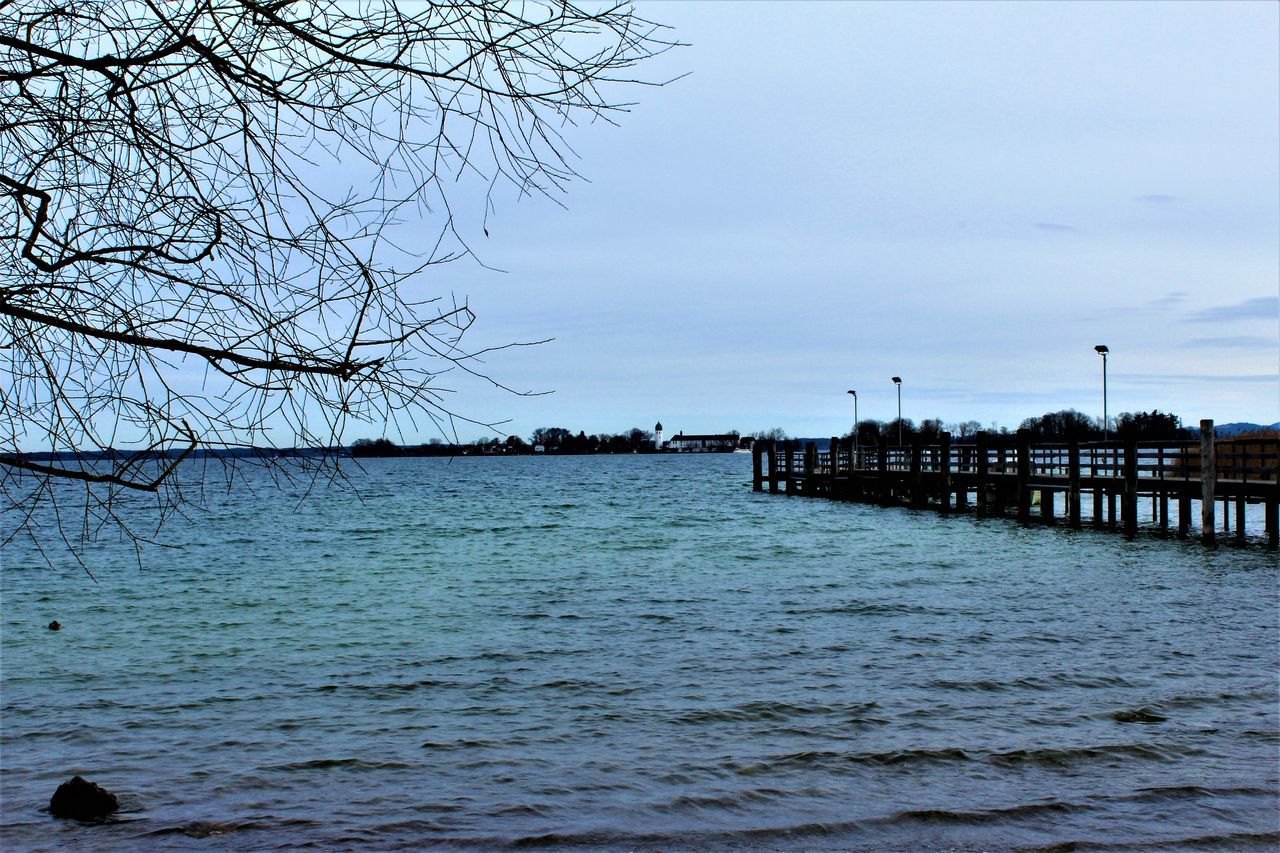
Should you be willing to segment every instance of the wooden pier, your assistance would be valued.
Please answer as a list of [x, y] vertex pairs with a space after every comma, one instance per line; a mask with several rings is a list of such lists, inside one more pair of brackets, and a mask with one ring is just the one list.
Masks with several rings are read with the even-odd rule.
[[[1083, 527], [1082, 502], [1090, 501], [1090, 526], [1121, 531], [1132, 538], [1139, 530], [1138, 499], [1151, 498], [1151, 528], [1187, 538], [1194, 527], [1203, 543], [1216, 545], [1216, 507], [1221, 506], [1223, 534], [1242, 543], [1247, 541], [1245, 519], [1248, 504], [1264, 504], [1265, 543], [1274, 550], [1280, 537], [1280, 438], [1215, 439], [1212, 420], [1200, 423], [1200, 441], [1133, 441], [1032, 443], [1027, 429], [1008, 436], [978, 432], [973, 443], [954, 443], [947, 432], [934, 444], [916, 442], [906, 446], [854, 444], [854, 438], [832, 438], [829, 451], [820, 452], [814, 443], [757, 441], [753, 448], [753, 489], [877, 503], [931, 506], [943, 512], [973, 510], [979, 516], [1013, 514], [1020, 521]], [[1198, 504], [1199, 522], [1194, 524], [1193, 503]]]

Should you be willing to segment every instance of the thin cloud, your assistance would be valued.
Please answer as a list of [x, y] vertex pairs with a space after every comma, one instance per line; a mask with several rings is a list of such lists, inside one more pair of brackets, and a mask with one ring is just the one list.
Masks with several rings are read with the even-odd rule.
[[1066, 233], [1071, 232], [1076, 232], [1078, 229], [1073, 226], [1059, 223], [1045, 222], [1035, 222], [1034, 227], [1040, 230], [1052, 232]]
[[1194, 313], [1186, 318], [1186, 322], [1215, 322], [1257, 319], [1267, 319], [1274, 320], [1280, 317], [1280, 297], [1267, 296], [1249, 299], [1233, 305], [1215, 306]]
[[[1106, 312], [1106, 316], [1133, 315], [1149, 315], [1171, 311], [1181, 306], [1189, 294], [1185, 291], [1173, 291], [1162, 297], [1137, 305], [1119, 306], [1110, 309]], [[1094, 314], [1078, 315], [1078, 320], [1099, 320], [1099, 315]]]
[[1274, 384], [1280, 383], [1280, 377], [1274, 374], [1158, 374], [1128, 373], [1112, 375], [1130, 385], [1166, 385], [1172, 382], [1200, 382], [1220, 384], [1225, 383]]
[[1163, 310], [1178, 307], [1187, 297], [1189, 292], [1183, 291], [1176, 291], [1170, 293], [1163, 297], [1148, 302], [1145, 306], [1154, 309]]
[[1230, 337], [1215, 337], [1197, 338], [1186, 341], [1182, 346], [1190, 348], [1245, 349], [1266, 349], [1280, 347], [1280, 340], [1259, 336], [1232, 336]]
[[1166, 194], [1155, 193], [1137, 196], [1134, 200], [1145, 203], [1159, 205], [1165, 205], [1182, 201], [1179, 197]]

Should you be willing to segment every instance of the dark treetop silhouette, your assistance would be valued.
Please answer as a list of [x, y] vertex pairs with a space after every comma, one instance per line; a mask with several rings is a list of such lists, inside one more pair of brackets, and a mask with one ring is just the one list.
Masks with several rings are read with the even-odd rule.
[[[70, 498], [64, 481], [77, 480], [82, 534], [115, 518], [112, 501], [131, 491], [155, 493], [163, 508], [179, 505], [175, 462], [196, 447], [332, 445], [348, 422], [427, 418], [448, 431], [454, 416], [438, 378], [449, 370], [490, 380], [461, 340], [475, 318], [466, 304], [423, 296], [410, 286], [423, 270], [469, 254], [458, 218], [466, 207], [488, 216], [495, 187], [505, 183], [521, 194], [558, 194], [575, 175], [562, 128], [580, 119], [605, 119], [628, 106], [614, 97], [635, 64], [667, 48], [661, 29], [627, 7], [521, 3], [270, 2], [210, 0], [160, 4], [119, 0], [90, 3], [0, 1], [0, 319], [4, 377], [0, 379], [0, 474], [7, 510], [27, 521], [5, 528], [31, 530], [33, 503]], [[398, 245], [391, 234], [397, 221], [418, 219], [433, 216], [425, 249]], [[71, 456], [35, 459], [22, 450], [70, 452]], [[88, 455], [114, 447], [132, 451], [90, 461]]]

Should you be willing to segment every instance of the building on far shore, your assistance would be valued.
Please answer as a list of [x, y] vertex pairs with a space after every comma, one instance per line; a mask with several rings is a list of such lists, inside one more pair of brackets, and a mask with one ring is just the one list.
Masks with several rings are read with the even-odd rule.
[[727, 434], [689, 435], [679, 433], [663, 445], [659, 436], [656, 446], [661, 449], [673, 452], [732, 452], [739, 447], [739, 435], [731, 433]]

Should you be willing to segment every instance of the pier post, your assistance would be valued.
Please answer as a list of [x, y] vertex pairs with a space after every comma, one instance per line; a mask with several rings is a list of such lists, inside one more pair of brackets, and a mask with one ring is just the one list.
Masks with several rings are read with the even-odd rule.
[[1029, 522], [1030, 516], [1031, 490], [1029, 486], [1031, 469], [1030, 448], [1030, 431], [1025, 429], [1019, 429], [1016, 436], [1017, 446], [1017, 517], [1020, 522]]
[[1265, 499], [1265, 519], [1268, 547], [1275, 551], [1280, 544], [1280, 483], [1275, 483], [1269, 495]]
[[753, 491], [758, 492], [763, 491], [763, 480], [762, 476], [763, 466], [763, 454], [764, 452], [763, 441], [758, 441], [753, 443], [752, 448], [752, 485]]
[[877, 482], [880, 504], [888, 504], [890, 492], [888, 481], [887, 466], [888, 444], [884, 437], [877, 437]]
[[786, 491], [789, 495], [795, 487], [796, 461], [796, 457], [794, 452], [792, 452], [792, 444], [789, 440], [782, 443], [782, 472], [786, 477]]
[[976, 494], [977, 517], [985, 517], [988, 513], [989, 433], [985, 431], [979, 431], [976, 436], [976, 479], [977, 485]]
[[1008, 470], [1007, 447], [1002, 441], [997, 448], [997, 467], [1000, 477], [996, 480], [994, 492], [996, 512], [1003, 515], [1006, 509], [1008, 495], [1006, 486]]
[[1201, 454], [1200, 465], [1201, 491], [1201, 538], [1205, 545], [1212, 546], [1216, 545], [1214, 523], [1214, 506], [1217, 470], [1216, 465], [1216, 450], [1214, 438], [1214, 422], [1210, 419], [1202, 419], [1200, 423]]
[[1178, 499], [1178, 538], [1185, 538], [1189, 535], [1191, 511], [1191, 497], [1186, 494], [1179, 494]]
[[1104, 491], [1099, 476], [1098, 464], [1100, 448], [1095, 444], [1090, 447], [1090, 477], [1092, 485], [1092, 516], [1091, 523], [1094, 528], [1101, 528], [1105, 525], [1104, 502]]
[[1136, 439], [1130, 438], [1125, 441], [1123, 446], [1124, 458], [1123, 472], [1124, 480], [1123, 505], [1122, 511], [1123, 517], [1123, 530], [1125, 536], [1131, 537], [1137, 534], [1137, 484], [1138, 467], [1137, 446]]
[[[1169, 492], [1165, 483], [1166, 470], [1165, 449], [1162, 445], [1158, 450], [1157, 460], [1158, 470], [1157, 468], [1159, 505], [1159, 524], [1163, 535], [1167, 535], [1169, 524]], [[1153, 494], [1153, 502], [1157, 495]]]
[[939, 463], [940, 506], [943, 512], [949, 511], [951, 507], [951, 446], [952, 436], [948, 431], [940, 434]]
[[921, 459], [921, 441], [919, 437], [912, 437], [910, 447], [909, 498], [910, 504], [917, 505], [925, 503], [925, 498], [922, 480]]
[[1069, 487], [1067, 495], [1069, 527], [1078, 530], [1081, 526], [1080, 451], [1078, 439], [1070, 439], [1068, 447], [1068, 473]]
[[777, 474], [779, 470], [777, 454], [778, 446], [776, 440], [769, 440], [766, 445], [768, 472], [768, 482], [769, 492], [776, 494], [779, 490], [779, 486]]
[[829, 460], [827, 482], [828, 480], [828, 493], [830, 497], [837, 498], [836, 487], [836, 481], [839, 470], [840, 445], [841, 443], [838, 437], [832, 436], [829, 441]]
[[849, 463], [847, 484], [846, 491], [849, 498], [853, 498], [857, 495], [858, 485], [857, 474], [858, 466], [856, 449], [853, 436], [850, 436], [843, 440], [847, 447]]
[[818, 478], [816, 473], [817, 463], [817, 451], [815, 442], [807, 442], [804, 449], [803, 464], [804, 481], [800, 488], [803, 494], [817, 494]]
[[1245, 523], [1246, 521], [1246, 497], [1242, 494], [1237, 497], [1235, 511], [1235, 535], [1238, 542], [1244, 542], [1246, 537]]

